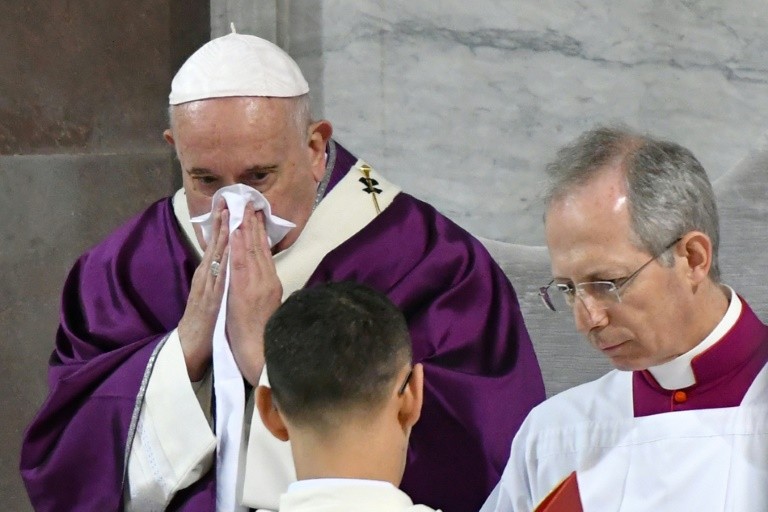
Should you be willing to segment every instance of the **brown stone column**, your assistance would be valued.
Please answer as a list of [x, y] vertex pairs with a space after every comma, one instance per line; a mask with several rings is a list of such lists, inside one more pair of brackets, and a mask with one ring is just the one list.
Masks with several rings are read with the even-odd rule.
[[21, 434], [46, 396], [46, 363], [52, 349], [57, 322], [60, 290], [67, 271], [79, 254], [149, 203], [173, 192], [180, 184], [179, 172], [174, 168], [172, 150], [162, 141], [171, 78], [185, 58], [210, 37], [210, 10], [208, 1], [166, 0], [138, 0], [131, 2], [106, 2], [102, 0], [4, 0], [0, 5], [0, 143], [0, 362], [0, 492], [5, 510], [31, 510], [18, 471]]

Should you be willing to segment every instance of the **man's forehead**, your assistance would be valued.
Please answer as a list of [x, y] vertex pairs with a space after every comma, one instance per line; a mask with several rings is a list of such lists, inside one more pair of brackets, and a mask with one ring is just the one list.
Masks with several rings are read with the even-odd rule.
[[579, 273], [601, 272], [626, 260], [629, 255], [633, 255], [638, 250], [633, 242], [626, 194], [617, 189], [593, 188], [585, 187], [577, 193], [567, 195], [552, 204], [547, 213], [545, 227], [547, 244], [552, 262], [553, 272], [568, 274], [577, 269]]
[[630, 271], [635, 265], [635, 256], [640, 256], [642, 252], [630, 244], [623, 244], [599, 243], [594, 244], [574, 245], [563, 247], [550, 247], [549, 251], [552, 276], [559, 279], [571, 280], [579, 282], [584, 281], [600, 280], [617, 277]]
[[547, 211], [545, 226], [547, 231], [565, 225], [568, 230], [578, 229], [590, 232], [620, 225], [629, 227], [629, 202], [626, 194], [614, 193], [601, 194], [588, 191], [583, 191], [576, 194], [570, 194], [552, 203]]
[[197, 134], [215, 136], [250, 136], [258, 136], [283, 135], [283, 131], [294, 129], [294, 100], [283, 98], [240, 97], [236, 98], [220, 98], [201, 100], [171, 107], [171, 127], [176, 137], [192, 132]]
[[240, 111], [254, 113], [261, 112], [268, 109], [275, 110], [287, 110], [286, 106], [290, 105], [290, 99], [284, 98], [271, 98], [255, 96], [240, 96], [236, 97], [216, 98], [209, 98], [191, 101], [176, 105], [170, 107], [172, 113], [177, 115], [190, 116], [199, 115], [208, 112], [220, 110]]

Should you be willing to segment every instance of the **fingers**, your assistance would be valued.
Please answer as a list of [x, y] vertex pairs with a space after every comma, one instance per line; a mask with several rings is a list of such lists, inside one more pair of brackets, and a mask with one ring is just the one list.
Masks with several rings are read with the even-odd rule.
[[216, 206], [214, 210], [214, 226], [210, 242], [207, 246], [200, 263], [194, 273], [184, 315], [179, 325], [181, 337], [181, 331], [197, 345], [202, 345], [210, 338], [223, 295], [224, 279], [218, 279], [226, 274], [226, 261], [222, 259], [226, 251], [228, 236], [229, 214], [225, 202], [221, 201]]
[[213, 224], [211, 234], [211, 238], [208, 243], [200, 265], [208, 269], [213, 261], [221, 261], [223, 251], [227, 244], [229, 224], [229, 212], [226, 206], [226, 202], [222, 199], [216, 205], [213, 212]]
[[248, 239], [250, 238], [247, 234], [249, 231], [243, 224], [232, 233], [230, 244], [231, 251], [230, 255], [231, 259], [231, 270], [234, 272], [247, 271], [253, 262], [248, 251], [249, 244]]
[[215, 323], [223, 296], [224, 280], [218, 278], [226, 276], [226, 266], [229, 212], [226, 210], [224, 202], [219, 202], [214, 211], [214, 227], [210, 242], [207, 246], [200, 264], [194, 273], [190, 291], [184, 313], [178, 325], [178, 332], [189, 376], [192, 381], [200, 380], [209, 366], [212, 355], [212, 339]]
[[252, 211], [250, 218], [250, 222], [247, 230], [246, 245], [250, 254], [259, 261], [272, 261], [272, 256], [267, 234], [266, 225], [265, 212], [261, 211]]
[[226, 281], [226, 277], [228, 266], [229, 253], [230, 253], [229, 247], [225, 247], [220, 265], [220, 270], [218, 276], [215, 277], [213, 281], [213, 293], [219, 305], [223, 296]]
[[[233, 233], [233, 255], [232, 262], [236, 269], [241, 269], [247, 266], [255, 267], [259, 270], [264, 271], [274, 267], [271, 251], [269, 246], [265, 224], [265, 217], [263, 211], [255, 211], [251, 202], [246, 209], [241, 226]], [[238, 237], [236, 242], [234, 238]]]
[[221, 201], [214, 211], [214, 221], [211, 240], [206, 249], [200, 264], [193, 279], [193, 288], [196, 286], [195, 279], [202, 282], [197, 285], [203, 288], [197, 291], [203, 295], [206, 295], [212, 292], [218, 283], [224, 279], [219, 279], [226, 267], [226, 263], [222, 260], [227, 247], [229, 236], [229, 212], [224, 201]]
[[226, 268], [226, 263], [223, 259], [226, 251], [229, 239], [229, 211], [225, 209], [220, 212], [218, 223], [218, 228], [216, 231], [215, 243], [213, 239], [210, 248], [212, 248], [207, 260], [205, 258], [201, 265], [204, 269], [206, 262], [210, 275], [207, 283], [212, 287], [221, 280], [222, 274]]
[[279, 299], [282, 295], [282, 286], [279, 280], [274, 262], [267, 239], [263, 211], [255, 212], [250, 206], [244, 215], [243, 224], [230, 235], [230, 266], [232, 286], [230, 294], [242, 294], [250, 300], [272, 302], [275, 296]]
[[254, 247], [258, 250], [260, 249], [265, 256], [271, 257], [271, 246], [270, 248], [266, 227], [266, 219], [263, 211], [255, 212]]
[[251, 204], [244, 213], [243, 224], [230, 235], [230, 269], [231, 273], [227, 319], [227, 330], [234, 357], [245, 378], [253, 384], [257, 384], [263, 365], [263, 331], [268, 318], [279, 306], [282, 296], [282, 286], [279, 280], [266, 236], [263, 211], [256, 212]]

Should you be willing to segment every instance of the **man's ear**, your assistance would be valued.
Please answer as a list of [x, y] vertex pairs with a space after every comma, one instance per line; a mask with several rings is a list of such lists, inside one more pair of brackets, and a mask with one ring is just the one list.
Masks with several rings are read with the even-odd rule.
[[698, 285], [707, 278], [712, 264], [712, 253], [713, 249], [711, 240], [707, 235], [699, 231], [693, 231], [686, 234], [678, 245], [677, 255], [681, 255], [685, 258], [686, 266], [686, 273], [688, 277], [694, 285]]
[[326, 120], [320, 120], [311, 123], [308, 129], [308, 147], [311, 152], [311, 165], [314, 177], [317, 182], [321, 181], [325, 172], [325, 155], [327, 143], [332, 136], [333, 130], [331, 123]]
[[175, 141], [173, 137], [172, 131], [170, 129], [166, 129], [163, 133], [163, 137], [168, 144], [172, 146], [175, 146]]
[[409, 430], [419, 419], [423, 403], [423, 394], [424, 376], [422, 364], [419, 363], [413, 366], [411, 375], [407, 385], [400, 397], [400, 408], [398, 416], [401, 425], [404, 430]]
[[273, 401], [271, 388], [261, 385], [257, 389], [256, 404], [262, 421], [265, 426], [273, 436], [282, 441], [288, 441], [290, 436], [280, 413]]

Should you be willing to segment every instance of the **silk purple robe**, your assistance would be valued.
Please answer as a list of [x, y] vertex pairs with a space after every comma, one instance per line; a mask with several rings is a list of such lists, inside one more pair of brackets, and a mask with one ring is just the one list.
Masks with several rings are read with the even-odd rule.
[[[425, 367], [425, 397], [422, 415], [412, 434], [402, 488], [417, 502], [448, 512], [476, 511], [502, 474], [512, 439], [529, 410], [545, 398], [542, 378], [512, 285], [481, 243], [430, 206], [402, 192], [370, 224], [325, 256], [306, 285], [328, 281], [357, 280], [384, 292], [403, 310], [412, 333], [414, 360]], [[64, 286], [59, 330], [49, 369], [50, 394], [25, 434], [20, 471], [36, 511], [121, 511], [127, 437], [143, 374], [154, 349], [167, 333], [175, 328], [182, 316], [198, 257], [187, 243], [175, 219], [170, 199], [160, 200], [78, 259]], [[213, 469], [192, 486], [177, 493], [167, 510], [214, 511], [216, 473]], [[357, 159], [332, 141], [333, 171], [325, 194], [348, 172]]]

